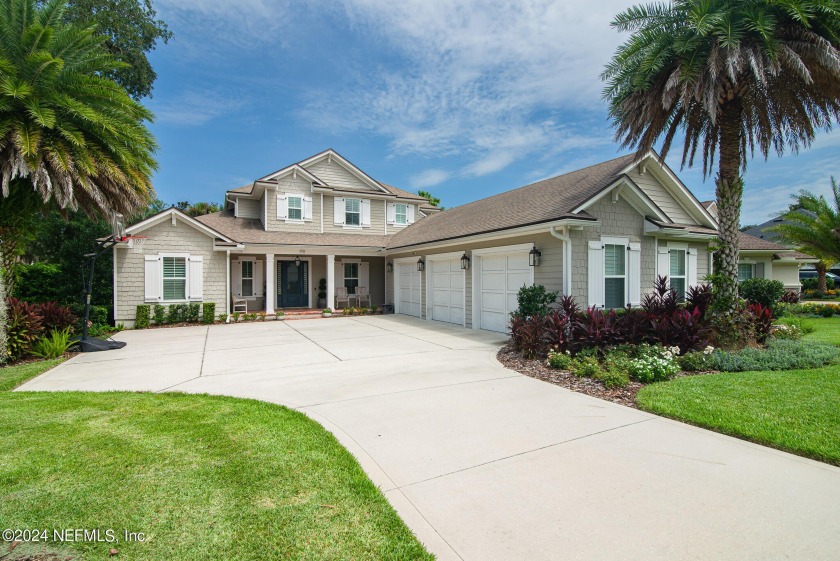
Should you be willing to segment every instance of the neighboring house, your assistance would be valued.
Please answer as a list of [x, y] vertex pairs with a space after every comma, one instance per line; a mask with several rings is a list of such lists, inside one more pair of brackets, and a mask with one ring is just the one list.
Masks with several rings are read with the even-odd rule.
[[[787, 223], [786, 219], [782, 216], [778, 216], [759, 225], [754, 226], [743, 231], [747, 235], [777, 243], [780, 242], [778, 234], [771, 230], [772, 227]], [[807, 264], [802, 268], [814, 270], [812, 263], [818, 262], [815, 258], [804, 262]], [[840, 274], [840, 264], [835, 264], [829, 267], [830, 271], [836, 274]], [[809, 210], [799, 209], [794, 212], [806, 213], [804, 214], [812, 215]]]
[[667, 275], [673, 287], [683, 293], [710, 273], [710, 243], [716, 236], [717, 220], [653, 152], [639, 162], [629, 155], [440, 212], [419, 196], [378, 182], [331, 149], [227, 192], [224, 212], [191, 218], [172, 208], [128, 228], [128, 234], [147, 236], [141, 252], [125, 243], [115, 247], [115, 320], [131, 326], [139, 303], [215, 302], [219, 313], [231, 310], [232, 299], [246, 299], [249, 311], [272, 313], [279, 309], [316, 307], [319, 279], [327, 279], [327, 304], [333, 307], [340, 289], [354, 294], [360, 286], [368, 289], [374, 306], [392, 305], [397, 313], [476, 328], [505, 331], [520, 287], [534, 282], [575, 297], [581, 305], [612, 309], [640, 303], [642, 295], [652, 290], [656, 275]]

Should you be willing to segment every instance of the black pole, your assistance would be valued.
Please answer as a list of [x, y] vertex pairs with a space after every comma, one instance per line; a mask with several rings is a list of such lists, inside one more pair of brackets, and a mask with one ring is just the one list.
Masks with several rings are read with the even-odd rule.
[[92, 288], [95, 264], [97, 257], [115, 245], [116, 240], [112, 237], [103, 242], [102, 248], [98, 252], [84, 255], [89, 258], [88, 266], [89, 268], [87, 281], [85, 287], [85, 307], [83, 327], [81, 340], [84, 341], [88, 340], [88, 326], [92, 294]]

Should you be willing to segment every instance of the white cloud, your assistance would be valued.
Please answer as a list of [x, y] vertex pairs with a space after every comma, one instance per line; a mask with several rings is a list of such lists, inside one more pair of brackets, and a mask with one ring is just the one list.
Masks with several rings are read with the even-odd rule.
[[200, 43], [204, 48], [222, 42], [242, 46], [252, 45], [276, 39], [275, 33], [283, 24], [288, 2], [264, 0], [156, 0], [155, 4], [162, 18], [176, 30], [174, 42], [191, 51], [189, 43]]
[[201, 125], [216, 118], [238, 110], [243, 106], [244, 102], [241, 97], [225, 96], [214, 92], [189, 90], [171, 99], [167, 100], [155, 99], [152, 103], [152, 108], [156, 116], [155, 122], [162, 124], [190, 126], [196, 126]]
[[411, 183], [413, 187], [420, 189], [431, 187], [440, 184], [451, 176], [449, 171], [438, 169], [428, 169], [416, 175], [411, 178]]

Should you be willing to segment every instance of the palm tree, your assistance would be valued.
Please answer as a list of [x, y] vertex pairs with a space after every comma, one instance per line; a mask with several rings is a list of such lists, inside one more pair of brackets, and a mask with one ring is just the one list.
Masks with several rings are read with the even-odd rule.
[[0, 186], [4, 199], [17, 190], [34, 191], [44, 205], [56, 204], [61, 208], [80, 209], [90, 214], [116, 212], [130, 214], [148, 202], [153, 194], [150, 177], [157, 165], [153, 157], [156, 144], [144, 121], [151, 121], [152, 114], [104, 75], [122, 67], [104, 47], [104, 39], [96, 34], [94, 28], [83, 28], [62, 23], [65, 1], [0, 0]]
[[677, 0], [633, 7], [618, 15], [611, 25], [620, 31], [632, 33], [601, 74], [607, 85], [604, 91], [619, 142], [635, 148], [641, 158], [662, 137], [661, 158], [665, 158], [678, 132], [683, 136], [682, 165], [692, 166], [699, 149], [705, 177], [709, 175], [717, 158], [716, 194], [719, 217], [721, 295], [733, 305], [737, 294], [738, 230], [743, 189], [742, 172], [756, 149], [766, 158], [771, 150], [780, 155], [787, 149], [794, 153], [810, 144], [818, 130], [828, 130], [840, 114], [840, 4], [837, 0]]
[[840, 263], [840, 187], [833, 176], [831, 182], [833, 201], [829, 202], [826, 198], [805, 190], [793, 196], [794, 202], [791, 206], [795, 210], [784, 213], [785, 223], [772, 227], [770, 230], [780, 235], [781, 240], [805, 252], [821, 259], [815, 266], [818, 273], [818, 290], [826, 291], [826, 273], [831, 264]]

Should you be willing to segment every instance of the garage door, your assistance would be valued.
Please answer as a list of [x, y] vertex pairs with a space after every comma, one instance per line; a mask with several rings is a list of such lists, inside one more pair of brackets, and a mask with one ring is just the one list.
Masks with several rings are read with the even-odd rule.
[[409, 315], [417, 317], [421, 317], [421, 273], [417, 271], [415, 263], [398, 263], [396, 266], [396, 284], [395, 288], [397, 293], [397, 313]]
[[479, 323], [479, 328], [501, 332], [507, 332], [510, 314], [517, 309], [517, 293], [521, 287], [532, 283], [532, 272], [528, 262], [528, 251], [518, 251], [514, 252], [482, 255], [479, 261]]
[[452, 259], [440, 259], [430, 261], [430, 277], [431, 289], [429, 293], [432, 319], [440, 321], [463, 325], [465, 316], [464, 303], [464, 272], [460, 267], [460, 257]]

